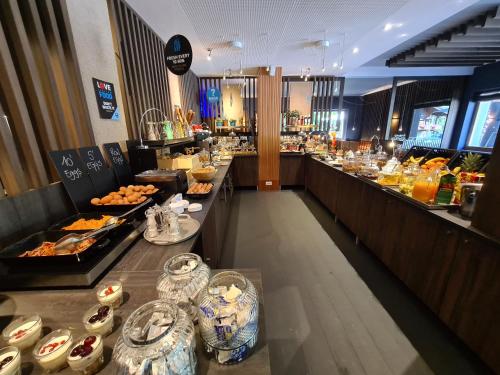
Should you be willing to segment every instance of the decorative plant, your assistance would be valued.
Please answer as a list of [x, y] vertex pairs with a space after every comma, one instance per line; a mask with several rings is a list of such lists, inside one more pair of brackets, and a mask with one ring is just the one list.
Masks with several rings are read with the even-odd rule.
[[300, 114], [298, 110], [294, 110], [292, 111], [288, 111], [286, 114], [287, 118], [291, 119], [292, 118], [297, 118], [297, 120], [300, 116]]

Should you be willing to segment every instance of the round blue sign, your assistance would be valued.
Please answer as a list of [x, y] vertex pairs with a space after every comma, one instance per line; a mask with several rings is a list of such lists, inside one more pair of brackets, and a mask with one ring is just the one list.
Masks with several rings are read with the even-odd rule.
[[219, 102], [220, 100], [221, 95], [220, 90], [216, 87], [212, 87], [207, 90], [207, 102], [211, 104]]

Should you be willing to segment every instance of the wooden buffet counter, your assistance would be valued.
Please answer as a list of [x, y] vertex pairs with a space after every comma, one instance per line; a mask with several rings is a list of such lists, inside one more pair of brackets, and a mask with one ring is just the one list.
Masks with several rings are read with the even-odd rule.
[[[219, 262], [232, 195], [232, 186], [230, 182], [230, 166], [219, 166], [214, 183], [214, 190], [206, 200], [200, 201], [203, 205], [203, 211], [189, 214], [200, 222], [201, 229], [197, 236], [179, 244], [168, 246], [159, 246], [151, 244], [141, 237], [116, 264], [108, 270], [102, 280], [119, 280], [123, 283], [124, 297], [124, 304], [114, 312], [115, 326], [112, 334], [104, 339], [104, 348], [105, 366], [98, 374], [113, 374], [111, 359], [112, 350], [125, 321], [132, 312], [145, 303], [157, 298], [156, 283], [166, 261], [176, 254], [187, 252], [198, 252], [213, 270]], [[42, 317], [45, 335], [52, 330], [68, 327], [73, 331], [73, 336], [77, 337], [84, 333], [83, 315], [88, 308], [97, 303], [95, 288], [88, 288], [21, 291], [2, 291], [0, 298], [0, 315], [2, 330], [14, 317], [36, 313]], [[202, 374], [270, 374], [269, 350], [266, 339], [262, 284], [260, 270], [238, 270], [255, 285], [260, 299], [259, 332], [259, 340], [253, 354], [240, 364], [229, 366], [220, 365], [206, 357], [202, 351], [199, 335], [197, 337], [198, 372]], [[22, 354], [22, 369], [24, 374], [42, 374], [43, 370], [32, 359], [31, 350]], [[70, 369], [66, 368], [60, 374], [75, 374]]]
[[469, 222], [444, 210], [427, 210], [375, 184], [345, 172], [322, 161], [308, 156], [306, 160], [306, 189], [316, 196], [331, 213], [341, 222], [409, 288], [458, 336], [496, 372], [500, 372], [500, 245], [498, 240], [490, 238], [471, 227]]

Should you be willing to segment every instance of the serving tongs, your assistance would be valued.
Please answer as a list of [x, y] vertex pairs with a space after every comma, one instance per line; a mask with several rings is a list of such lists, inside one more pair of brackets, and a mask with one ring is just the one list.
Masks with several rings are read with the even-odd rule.
[[76, 249], [78, 244], [86, 239], [93, 238], [100, 234], [111, 230], [115, 228], [121, 224], [122, 220], [142, 207], [150, 203], [153, 199], [149, 198], [148, 199], [132, 208], [132, 209], [118, 216], [111, 217], [104, 223], [103, 227], [82, 234], [78, 234], [72, 233], [66, 235], [60, 239], [55, 243], [54, 250], [57, 255], [63, 255], [72, 253]]

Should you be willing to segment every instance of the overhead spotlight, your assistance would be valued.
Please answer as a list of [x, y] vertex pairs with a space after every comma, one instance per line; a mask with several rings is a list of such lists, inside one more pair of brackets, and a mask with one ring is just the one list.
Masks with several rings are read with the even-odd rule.
[[337, 68], [338, 67], [338, 63], [336, 61], [333, 65], [333, 68]]
[[358, 47], [354, 47], [352, 51], [353, 54], [355, 54], [359, 53], [359, 48]]
[[208, 50], [207, 48], [208, 53], [207, 58], [208, 61], [211, 61], [212, 57], [211, 56], [212, 50], [210, 47]]
[[394, 26], [390, 23], [386, 23], [384, 27], [384, 31], [386, 32], [391, 30], [393, 27]]

